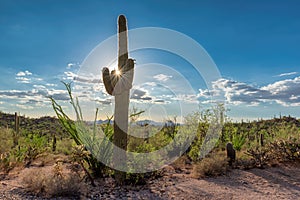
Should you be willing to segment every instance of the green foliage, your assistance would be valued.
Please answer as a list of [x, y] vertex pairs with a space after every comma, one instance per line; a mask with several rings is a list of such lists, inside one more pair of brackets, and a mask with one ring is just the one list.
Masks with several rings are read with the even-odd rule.
[[[155, 171], [144, 173], [131, 173], [130, 170], [131, 172], [130, 168], [128, 173], [127, 171], [126, 176], [125, 183], [128, 184], [133, 185], [137, 185], [146, 184], [146, 181], [152, 179], [161, 175], [159, 171]], [[134, 160], [136, 161], [133, 163], [128, 163], [129, 165], [132, 164], [132, 169], [142, 167], [140, 168], [145, 168], [144, 163], [148, 163], [144, 160], [149, 160], [149, 159], [153, 161], [153, 163], [158, 163], [161, 158], [159, 155], [148, 154], [148, 155], [145, 154], [145, 156], [141, 156], [137, 155], [137, 156]], [[155, 151], [158, 148], [152, 145], [152, 144], [145, 141], [139, 140], [139, 144], [135, 147], [134, 152], [140, 153], [146, 153]], [[151, 168], [151, 166], [148, 167]]]
[[208, 109], [201, 111], [192, 113], [185, 117], [185, 122], [186, 126], [197, 127], [197, 131], [196, 136], [187, 154], [192, 161], [197, 161], [204, 157], [203, 156], [207, 154], [214, 148], [219, 145], [219, 137], [221, 137], [222, 131], [222, 127], [225, 121], [225, 109], [223, 104], [218, 104], [211, 108], [212, 109]]
[[242, 134], [234, 134], [233, 136], [232, 143], [235, 150], [239, 151], [243, 148], [242, 147], [246, 142], [246, 137]]
[[72, 151], [73, 148], [76, 144], [73, 139], [67, 138], [63, 138], [59, 140], [57, 140], [56, 149], [55, 153], [61, 153], [67, 155], [71, 155]]
[[46, 151], [48, 147], [47, 139], [45, 136], [35, 135], [37, 134], [32, 134], [27, 137], [24, 137], [19, 140], [19, 145], [16, 149], [15, 147], [15, 155], [18, 161], [25, 161], [29, 162], [33, 161], [36, 157], [38, 155]]
[[0, 148], [0, 154], [2, 154], [6, 152], [9, 152], [13, 145], [13, 130], [11, 129], [1, 127], [0, 130], [0, 139], [1, 143]]
[[81, 154], [80, 158], [86, 162], [92, 171], [95, 176], [104, 176], [106, 168], [102, 163], [98, 161], [99, 156], [104, 156], [104, 159], [110, 159], [111, 153], [111, 148], [109, 145], [109, 140], [112, 136], [112, 132], [110, 126], [110, 119], [107, 125], [103, 129], [106, 137], [99, 138], [97, 133], [99, 133], [100, 127], [98, 127], [96, 123], [98, 111], [96, 109], [95, 120], [92, 127], [87, 124], [83, 119], [81, 110], [77, 97], [74, 101], [71, 90], [71, 83], [63, 83], [65, 86], [69, 95], [70, 102], [76, 115], [76, 121], [71, 120], [69, 116], [65, 113], [60, 105], [56, 101], [56, 100], [50, 97], [52, 104], [54, 110], [63, 127], [64, 127], [78, 146], [85, 146], [83, 147], [91, 153], [87, 154]]
[[[34, 118], [30, 118], [23, 116], [20, 115], [19, 118], [20, 123], [19, 130], [19, 134], [15, 136], [25, 136], [28, 134], [37, 134], [45, 136], [49, 136], [53, 134], [57, 136], [62, 137], [68, 136], [57, 118], [45, 116], [46, 117]], [[15, 117], [14, 115], [0, 112], [0, 126], [4, 129], [14, 130], [15, 128]]]
[[39, 135], [35, 134], [30, 134], [26, 136], [20, 136], [18, 140], [19, 140], [18, 145], [14, 147], [13, 142], [14, 132], [8, 129], [7, 130], [2, 132], [1, 136], [4, 136], [1, 141], [6, 145], [1, 146], [0, 161], [0, 169], [1, 169], [8, 172], [10, 170], [14, 167], [19, 164], [24, 164], [28, 165], [29, 164], [40, 154], [48, 150], [48, 147], [47, 138], [44, 136]]
[[179, 125], [177, 122], [177, 120], [175, 116], [173, 120], [170, 120], [170, 119], [165, 122], [163, 129], [164, 134], [168, 137], [172, 139], [174, 139], [178, 131]]

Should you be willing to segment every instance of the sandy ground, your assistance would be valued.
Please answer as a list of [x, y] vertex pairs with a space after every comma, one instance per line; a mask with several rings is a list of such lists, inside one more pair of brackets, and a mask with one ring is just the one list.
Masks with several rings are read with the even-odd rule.
[[[276, 167], [272, 167], [263, 169], [239, 170], [240, 169], [231, 170], [227, 175], [211, 178], [194, 179], [188, 171], [177, 173], [169, 169], [163, 177], [150, 181], [146, 185], [140, 186], [131, 186], [117, 187], [111, 178], [96, 180], [96, 187], [87, 186], [83, 186], [80, 197], [61, 197], [52, 199], [223, 199], [278, 199], [300, 199], [300, 163], [281, 164]], [[5, 176], [0, 174], [0, 199], [46, 199], [44, 198], [35, 196], [26, 192], [22, 183], [23, 174], [26, 174], [26, 170], [30, 170], [34, 171], [35, 167], [31, 167], [20, 170], [16, 170]], [[52, 169], [52, 166], [45, 166], [42, 168], [47, 168]]]

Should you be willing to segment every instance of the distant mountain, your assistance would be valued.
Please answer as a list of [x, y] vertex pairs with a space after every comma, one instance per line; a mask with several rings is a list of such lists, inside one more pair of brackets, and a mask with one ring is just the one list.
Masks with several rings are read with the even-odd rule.
[[163, 126], [164, 124], [164, 122], [158, 122], [151, 120], [140, 120], [134, 123], [137, 125], [143, 126], [147, 125], [158, 126]]
[[[97, 120], [96, 124], [106, 124], [110, 121], [107, 119], [105, 120]], [[113, 124], [113, 120], [112, 121], [111, 119], [110, 124]], [[93, 121], [92, 123], [94, 123]]]
[[[166, 123], [162, 122], [158, 122], [151, 120], [140, 120], [138, 121], [137, 121], [134, 123], [135, 125], [144, 126], [147, 124], [148, 125], [158, 126], [162, 126]], [[105, 120], [97, 120], [96, 124], [106, 124], [110, 121], [107, 119]], [[111, 119], [110, 124], [112, 124], [115, 122], [112, 120]], [[90, 121], [89, 124], [93, 124], [95, 122]]]

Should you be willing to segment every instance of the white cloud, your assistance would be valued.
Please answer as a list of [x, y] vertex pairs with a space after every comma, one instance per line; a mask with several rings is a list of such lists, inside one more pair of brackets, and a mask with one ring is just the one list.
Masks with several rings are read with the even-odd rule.
[[80, 66], [78, 62], [77, 63], [73, 62], [69, 62], [68, 64], [67, 62], [67, 67], [65, 68], [70, 69], [75, 67], [79, 67]]
[[76, 65], [73, 63], [68, 63], [67, 65], [67, 69], [69, 69], [73, 67], [74, 66]]
[[289, 72], [287, 73], [283, 73], [275, 76], [278, 76], [276, 77], [288, 76], [298, 74], [298, 72]]
[[17, 107], [25, 110], [30, 110], [35, 108], [32, 106], [21, 104], [16, 104]]
[[[29, 71], [27, 70], [25, 71], [21, 71], [17, 73], [15, 79], [19, 81], [16, 82], [20, 83], [24, 83], [26, 84], [31, 83], [32, 79], [32, 77], [28, 77], [32, 75], [33, 74]], [[37, 78], [33, 78], [33, 79], [38, 81], [43, 79]]]
[[77, 76], [78, 75], [70, 71], [66, 71], [66, 72], [63, 73], [67, 76], [63, 79], [71, 80], [75, 79]]
[[43, 79], [41, 78], [34, 78], [34, 80], [39, 81], [43, 81]]
[[32, 90], [0, 90], [0, 98], [2, 99], [11, 100], [15, 100], [22, 103], [22, 101], [31, 102], [44, 102], [49, 101], [48, 97], [51, 96], [55, 99], [58, 100], [69, 100], [69, 98], [66, 90], [56, 90], [52, 89], [50, 90], [45, 87], [41, 85], [34, 85]]
[[130, 99], [134, 100], [143, 101], [151, 101], [152, 99], [152, 97], [148, 96], [147, 91], [145, 91], [140, 89], [136, 89], [131, 93], [130, 98]]
[[173, 77], [171, 76], [170, 76], [163, 74], [158, 74], [154, 76], [153, 77], [153, 78], [159, 81], [165, 82], [166, 81], [170, 79], [171, 78]]
[[244, 104], [253, 106], [257, 106], [263, 103], [270, 103], [275, 102], [283, 106], [300, 106], [300, 77], [297, 77], [293, 79], [288, 79], [280, 81], [275, 82], [266, 86], [260, 87], [256, 87], [242, 82], [238, 82], [233, 80], [224, 79], [220, 79], [213, 83], [213, 91], [204, 90], [200, 90], [199, 97], [208, 98], [210, 94], [214, 94], [223, 95], [228, 103], [235, 105]]
[[181, 102], [190, 103], [194, 103], [192, 104], [197, 103], [198, 103], [198, 99], [197, 95], [191, 94], [181, 94], [177, 95], [174, 99], [173, 97], [173, 100], [177, 100]]
[[29, 76], [33, 74], [29, 71], [27, 70], [23, 72], [23, 71], [18, 72], [16, 75], [17, 76]]
[[146, 85], [153, 87], [157, 86], [157, 83], [153, 82], [147, 82], [143, 84]]
[[26, 70], [25, 73], [27, 75], [32, 75], [32, 73]]
[[67, 80], [72, 80], [76, 82], [87, 83], [100, 83], [102, 82], [100, 78], [101, 77], [97, 77], [91, 74], [89, 75], [80, 75], [80, 76], [76, 74], [75, 73], [70, 71], [67, 71], [63, 73], [67, 76], [62, 79]]
[[26, 75], [25, 72], [23, 72], [21, 71], [17, 73], [16, 76], [25, 76]]
[[31, 79], [23, 76], [19, 76], [15, 78], [17, 79], [15, 80], [19, 80], [16, 82], [21, 83], [26, 83], [27, 84], [31, 82]]
[[43, 85], [33, 85], [34, 88], [41, 90], [45, 90], [47, 88]]
[[58, 85], [57, 84], [47, 83], [45, 85], [50, 87], [54, 87]]
[[98, 97], [97, 96], [94, 100], [99, 103], [102, 104], [107, 105], [111, 105], [113, 100], [111, 99], [113, 98], [107, 98], [105, 99]]

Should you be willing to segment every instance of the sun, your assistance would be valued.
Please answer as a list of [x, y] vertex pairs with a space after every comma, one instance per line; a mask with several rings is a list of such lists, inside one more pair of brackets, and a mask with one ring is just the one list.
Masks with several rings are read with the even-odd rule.
[[120, 76], [121, 75], [121, 71], [117, 69], [116, 68], [116, 73], [115, 71], [116, 75]]

